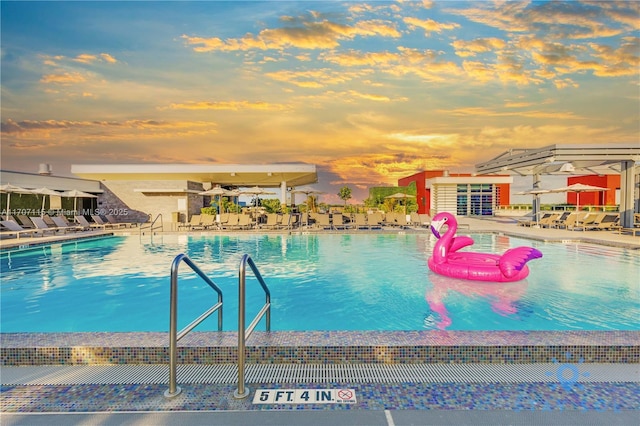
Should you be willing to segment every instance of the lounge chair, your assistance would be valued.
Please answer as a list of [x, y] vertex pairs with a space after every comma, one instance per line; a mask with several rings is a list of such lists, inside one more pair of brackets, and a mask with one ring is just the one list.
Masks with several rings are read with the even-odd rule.
[[334, 229], [343, 229], [343, 230], [348, 228], [348, 226], [345, 222], [342, 213], [337, 213], [332, 215], [332, 223], [331, 227]]
[[369, 226], [370, 229], [375, 228], [381, 228], [384, 221], [384, 217], [383, 213], [379, 212], [375, 212], [367, 215], [367, 222]]
[[216, 216], [211, 214], [205, 214], [201, 215], [201, 224], [200, 224], [198, 229], [208, 230], [213, 228], [218, 229], [218, 224], [216, 221]]
[[300, 215], [291, 213], [288, 216], [286, 225], [285, 223], [284, 216], [283, 219], [283, 226], [288, 229], [291, 229], [296, 228], [300, 226]]
[[190, 230], [192, 227], [196, 226], [200, 226], [201, 222], [201, 215], [199, 214], [194, 214], [193, 216], [192, 214], [190, 221], [187, 223], [179, 225], [178, 228], [186, 228]]
[[75, 221], [80, 224], [80, 226], [84, 227], [86, 231], [86, 229], [106, 229], [106, 226], [104, 225], [99, 224], [95, 223], [90, 223], [84, 216], [80, 215], [76, 215], [75, 217]]
[[262, 225], [263, 226], [268, 229], [277, 229], [283, 227], [282, 220], [282, 216], [278, 214], [274, 213], [269, 213], [265, 216], [267, 216], [266, 221], [267, 222]]
[[370, 229], [370, 227], [368, 223], [367, 222], [367, 217], [368, 216], [363, 213], [358, 213], [354, 214], [354, 221], [355, 229], [361, 229], [365, 228]]
[[65, 233], [69, 230], [65, 228], [58, 228], [58, 227], [49, 216], [49, 221], [54, 225], [50, 226], [45, 221], [43, 217], [30, 217], [30, 219], [37, 229], [41, 230], [45, 232], [47, 231], [55, 234], [59, 231]]
[[405, 228], [409, 226], [409, 224], [407, 220], [407, 215], [403, 213], [397, 213], [396, 216], [395, 220], [396, 226], [398, 226], [404, 229]]
[[0, 236], [11, 235], [15, 235], [19, 239], [23, 235], [27, 235], [33, 237], [41, 233], [43, 237], [46, 230], [34, 229], [26, 229], [13, 220], [1, 220], [0, 224], [6, 229], [0, 232]]
[[51, 228], [55, 228], [56, 226], [55, 222], [52, 219], [48, 214], [46, 214], [41, 217], [44, 222], [47, 226]]
[[537, 220], [534, 218], [522, 219], [517, 221], [517, 225], [530, 227], [537, 226], [542, 222], [543, 223], [547, 221], [552, 217], [557, 217], [557, 215], [553, 213], [548, 212], [544, 212], [546, 213], [543, 213], [539, 220]]
[[253, 220], [251, 216], [247, 214], [240, 214], [238, 217], [237, 228], [240, 229], [249, 229], [253, 228], [254, 224]]
[[548, 227], [553, 228], [558, 228], [560, 224], [561, 224], [571, 215], [571, 211], [564, 211], [559, 217], [555, 218], [552, 222]]
[[330, 218], [329, 214], [324, 213], [326, 214], [317, 214], [316, 218], [316, 222], [315, 225], [320, 228], [325, 229], [331, 229], [332, 227]]
[[53, 217], [51, 218], [55, 225], [56, 225], [56, 229], [65, 231], [66, 232], [76, 232], [85, 230], [86, 228], [82, 226], [78, 226], [72, 225], [66, 222], [63, 217]]
[[138, 223], [132, 222], [121, 222], [117, 221], [115, 217], [111, 215], [106, 215], [105, 217], [110, 224], [115, 225], [116, 225], [128, 228], [138, 226]]
[[382, 222], [382, 225], [389, 226], [395, 226], [396, 224], [396, 213], [394, 212], [390, 212], [386, 213], [384, 218]]
[[620, 217], [618, 213], [603, 213], [596, 218], [593, 223], [589, 224], [585, 226], [586, 230], [616, 230], [620, 228], [619, 221]]
[[225, 223], [221, 224], [221, 228], [226, 230], [227, 229], [235, 229], [238, 227], [240, 214], [230, 213], [228, 219]]
[[586, 212], [578, 212], [573, 224], [566, 227], [566, 229], [575, 230], [579, 228], [583, 231], [587, 229], [585, 228], [596, 220], [597, 214]]
[[102, 216], [96, 214], [92, 214], [91, 217], [92, 220], [99, 225], [104, 225], [106, 229], [107, 228], [126, 228], [128, 224], [124, 223], [112, 223], [107, 220], [102, 218]]
[[430, 215], [429, 215], [425, 213], [419, 215], [421, 225], [420, 226], [424, 227], [429, 228], [431, 223], [431, 219]]
[[29, 218], [28, 216], [24, 215], [17, 215], [17, 219], [16, 223], [18, 223], [23, 227], [21, 228], [30, 229], [36, 229], [35, 225], [33, 223]]

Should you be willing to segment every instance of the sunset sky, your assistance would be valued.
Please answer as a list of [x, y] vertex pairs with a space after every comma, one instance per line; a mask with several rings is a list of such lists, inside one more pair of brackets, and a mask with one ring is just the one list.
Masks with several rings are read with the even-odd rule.
[[473, 172], [475, 164], [488, 160], [511, 148], [532, 148], [559, 143], [630, 143], [639, 141], [640, 93], [640, 2], [375, 1], [365, 2], [324, 1], [76, 2], [1, 2], [1, 91], [2, 170], [37, 172], [39, 163], [51, 163], [55, 175], [69, 176], [71, 164], [118, 163], [210, 163], [257, 164], [299, 161], [319, 166], [318, 188], [327, 192], [321, 201], [340, 202], [336, 194], [343, 185], [352, 187], [355, 202], [366, 198], [370, 186], [396, 185], [398, 179], [427, 169], [447, 169], [453, 172]]

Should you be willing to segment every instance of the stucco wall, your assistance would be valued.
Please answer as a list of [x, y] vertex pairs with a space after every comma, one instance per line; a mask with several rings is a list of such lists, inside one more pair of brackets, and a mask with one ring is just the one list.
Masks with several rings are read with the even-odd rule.
[[[202, 207], [203, 197], [195, 193], [203, 190], [202, 183], [176, 180], [156, 181], [136, 181], [114, 180], [101, 182], [104, 192], [98, 200], [98, 209], [104, 214], [113, 214], [119, 221], [128, 222], [144, 222], [155, 219], [161, 213], [163, 224], [171, 224], [174, 218], [172, 213], [179, 212], [181, 221], [186, 221], [191, 214], [198, 213]], [[152, 192], [161, 189], [169, 190], [165, 192]], [[184, 189], [195, 191], [194, 193], [183, 192]], [[150, 192], [143, 192], [146, 188]]]

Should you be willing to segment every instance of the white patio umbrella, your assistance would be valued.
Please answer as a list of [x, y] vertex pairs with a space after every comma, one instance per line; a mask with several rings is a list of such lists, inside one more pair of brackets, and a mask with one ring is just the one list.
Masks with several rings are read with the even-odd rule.
[[610, 188], [607, 188], [596, 186], [578, 183], [567, 186], [551, 190], [551, 192], [555, 193], [568, 192], [575, 192], [577, 195], [576, 210], [579, 210], [580, 206], [580, 193], [585, 192], [597, 192], [606, 191]]
[[[239, 194], [242, 195], [271, 195], [276, 193], [274, 192], [269, 191], [257, 186], [253, 186], [255, 187], [247, 188], [239, 190]], [[256, 223], [256, 227], [257, 229], [258, 216], [257, 218], [257, 214], [255, 218]]]
[[536, 210], [541, 205], [539, 200], [541, 194], [551, 193], [553, 190], [538, 188], [533, 188], [528, 190], [516, 192], [515, 195], [533, 195], [534, 201], [533, 206], [534, 214], [536, 223], [538, 223], [540, 214], [542, 212]]
[[10, 198], [12, 193], [27, 194], [32, 194], [32, 190], [13, 185], [8, 183], [6, 184], [0, 185], [0, 193], [7, 193], [7, 203], [6, 216], [6, 220], [9, 220], [10, 212]]
[[218, 214], [220, 214], [220, 205], [221, 197], [224, 196], [232, 196], [236, 194], [232, 191], [227, 190], [219, 186], [217, 186], [205, 191], [198, 193], [200, 195], [204, 195], [217, 196], [218, 198]]
[[45, 204], [45, 200], [47, 195], [52, 196], [59, 196], [63, 195], [59, 192], [50, 189], [45, 187], [41, 188], [34, 189], [33, 188], [32, 193], [43, 196], [42, 203], [41, 213], [41, 217], [44, 216]]
[[416, 196], [414, 195], [402, 193], [395, 193], [384, 198], [389, 199], [403, 199], [405, 200], [404, 207], [404, 211], [406, 215], [406, 199], [411, 198], [416, 198]]
[[76, 215], [77, 213], [77, 199], [80, 198], [97, 198], [97, 196], [89, 193], [74, 189], [74, 190], [67, 191], [60, 194], [61, 196], [68, 197], [73, 197], [74, 199], [74, 211]]

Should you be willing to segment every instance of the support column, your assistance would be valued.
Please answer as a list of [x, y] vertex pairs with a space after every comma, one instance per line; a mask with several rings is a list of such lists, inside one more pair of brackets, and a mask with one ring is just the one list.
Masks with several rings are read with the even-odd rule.
[[[533, 195], [532, 207], [533, 219], [537, 222], [539, 218], [540, 208], [540, 197], [538, 193]], [[540, 189], [541, 179], [540, 174], [537, 173], [533, 175], [533, 189], [535, 190]]]
[[634, 185], [634, 161], [623, 161], [621, 164], [621, 179], [620, 202], [620, 215], [621, 225], [626, 228], [632, 228], [634, 223], [634, 208], [635, 210], [634, 194], [635, 190]]
[[281, 198], [280, 196], [281, 205], [286, 206], [287, 188], [287, 183], [286, 181], [282, 181], [281, 184]]

